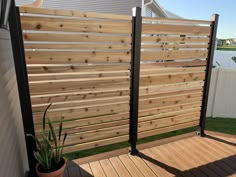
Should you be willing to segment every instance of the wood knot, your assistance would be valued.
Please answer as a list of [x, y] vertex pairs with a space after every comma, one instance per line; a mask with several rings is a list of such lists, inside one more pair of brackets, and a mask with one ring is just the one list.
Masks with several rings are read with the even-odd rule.
[[160, 42], [160, 40], [162, 39], [158, 38], [157, 37], [156, 42]]
[[45, 66], [43, 66], [44, 71], [45, 70], [47, 70], [49, 69]]
[[37, 24], [36, 27], [36, 29], [40, 30], [42, 27], [42, 25], [41, 24]]
[[24, 39], [28, 39], [28, 37], [25, 33], [24, 38]]

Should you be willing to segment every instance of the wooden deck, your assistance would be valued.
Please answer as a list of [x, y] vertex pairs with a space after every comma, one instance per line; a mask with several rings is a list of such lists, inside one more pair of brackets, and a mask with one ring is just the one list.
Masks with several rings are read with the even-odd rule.
[[191, 177], [197, 176], [198, 177], [217, 177], [236, 176], [236, 138], [233, 136], [225, 136], [222, 134], [208, 133], [207, 137], [203, 138], [196, 136], [192, 136], [187, 138], [174, 141], [158, 146], [151, 147], [141, 150], [138, 156], [132, 156], [126, 153], [126, 154], [117, 155], [114, 153], [113, 157], [111, 152], [109, 156], [103, 155], [103, 159], [101, 155], [93, 158], [87, 159], [88, 163], [80, 164], [87, 161], [77, 160], [69, 163], [66, 171], [64, 177], [123, 177], [153, 177], [157, 176], [162, 177], [172, 176]]

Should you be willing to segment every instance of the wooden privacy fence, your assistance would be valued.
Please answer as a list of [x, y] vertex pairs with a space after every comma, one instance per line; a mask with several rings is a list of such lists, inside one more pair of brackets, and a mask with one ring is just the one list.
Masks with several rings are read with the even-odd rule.
[[203, 89], [208, 87], [210, 68], [213, 50], [215, 32], [212, 25], [215, 21], [190, 20], [180, 19], [141, 18], [140, 8], [136, 9], [138, 13], [134, 16], [93, 13], [84, 13], [76, 11], [53, 10], [21, 7], [20, 12], [20, 20], [23, 36], [24, 50], [33, 115], [34, 129], [37, 137], [42, 133], [42, 112], [49, 103], [53, 103], [47, 115], [55, 124], [58, 130], [58, 122], [62, 118], [64, 122], [64, 128], [68, 135], [66, 143], [65, 152], [72, 152], [129, 140], [132, 144], [136, 139], [171, 131], [199, 125], [200, 116], [204, 120], [201, 107], [207, 100], [207, 95], [203, 100]]
[[20, 11], [24, 13], [21, 17], [21, 23], [23, 32], [26, 59], [33, 113], [36, 134], [39, 135], [42, 131], [42, 112], [49, 103], [53, 103], [47, 115], [52, 121], [57, 122], [62, 118], [64, 121], [64, 126], [65, 130], [68, 134], [66, 142], [65, 153], [128, 140], [129, 124], [129, 100], [131, 49], [131, 35], [132, 25], [130, 16], [114, 15], [108, 15], [92, 13], [81, 13], [77, 12], [40, 9], [20, 8]]
[[149, 18], [143, 17], [142, 24], [142, 40], [141, 63], [140, 88], [138, 136], [140, 138], [185, 128], [199, 125], [201, 109], [206, 66], [206, 59], [208, 56], [208, 51], [210, 39], [211, 25], [210, 21], [189, 20], [177, 19], [169, 19]]

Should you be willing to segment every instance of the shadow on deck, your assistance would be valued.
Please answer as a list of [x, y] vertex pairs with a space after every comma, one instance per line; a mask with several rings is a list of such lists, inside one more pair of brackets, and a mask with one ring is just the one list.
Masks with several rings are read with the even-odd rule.
[[196, 136], [189, 137], [184, 139], [178, 139], [175, 141], [171, 137], [171, 142], [167, 142], [159, 146], [148, 147], [146, 148], [142, 147], [142, 149], [137, 156], [132, 156], [128, 154], [122, 154], [118, 155], [115, 153], [109, 157], [104, 154], [104, 158], [101, 156], [93, 157], [90, 162], [91, 157], [86, 160], [75, 160], [68, 163], [64, 177], [85, 177], [102, 176], [113, 177], [118, 176], [122, 177], [135, 176], [133, 177], [145, 176], [149, 177], [154, 176], [169, 176], [192, 177], [196, 176], [201, 177], [219, 177], [236, 176], [236, 137], [217, 133], [209, 132], [207, 137], [203, 138]]

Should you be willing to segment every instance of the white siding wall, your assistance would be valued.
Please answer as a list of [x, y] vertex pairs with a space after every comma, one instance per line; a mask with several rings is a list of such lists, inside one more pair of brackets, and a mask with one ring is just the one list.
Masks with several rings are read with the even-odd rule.
[[11, 45], [10, 36], [8, 31], [0, 29], [0, 157], [1, 161], [0, 168], [0, 177], [25, 177], [28, 170], [28, 163], [26, 149], [23, 127], [20, 107], [16, 77], [12, 52]]
[[[130, 10], [134, 7], [142, 7], [142, 0], [44, 0], [43, 7], [44, 8], [64, 9], [72, 10], [76, 10], [90, 12], [101, 12], [106, 13], [123, 14], [132, 15], [132, 10]], [[19, 5], [30, 3], [34, 0], [16, 0], [16, 4]]]
[[207, 116], [210, 117], [221, 117], [236, 118], [236, 95], [235, 97], [236, 91], [236, 70], [230, 69], [213, 69], [211, 81], [209, 98], [207, 112]]

